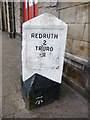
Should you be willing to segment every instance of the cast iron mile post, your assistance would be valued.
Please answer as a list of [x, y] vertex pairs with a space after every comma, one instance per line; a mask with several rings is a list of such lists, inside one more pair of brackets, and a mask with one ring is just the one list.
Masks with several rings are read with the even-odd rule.
[[66, 43], [67, 31], [67, 24], [66, 24], [51, 14], [45, 13], [28, 21], [24, 23], [23, 24], [23, 30], [22, 49], [22, 89], [25, 102], [28, 109], [32, 109], [46, 104], [51, 102], [59, 97], [60, 90], [61, 84], [62, 74], [64, 58], [65, 47]]

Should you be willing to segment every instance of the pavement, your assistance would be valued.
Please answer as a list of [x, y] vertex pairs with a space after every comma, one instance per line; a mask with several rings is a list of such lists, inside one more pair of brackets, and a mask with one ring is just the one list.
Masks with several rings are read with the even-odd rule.
[[[3, 31], [2, 36], [2, 81], [0, 79], [0, 83], [1, 81], [2, 83], [2, 99], [0, 95], [0, 111], [3, 110], [0, 113], [0, 117], [7, 118], [88, 118], [88, 103], [86, 99], [81, 96], [75, 91], [66, 84], [63, 81], [62, 83], [61, 90], [61, 94], [59, 99], [49, 104], [36, 109], [30, 110], [30, 111], [25, 108], [25, 104], [22, 97], [21, 92], [21, 81], [20, 83], [21, 75], [21, 40], [17, 39], [10, 39], [7, 33]], [[1, 43], [1, 39], [0, 41]], [[2, 108], [1, 106], [2, 104]]]

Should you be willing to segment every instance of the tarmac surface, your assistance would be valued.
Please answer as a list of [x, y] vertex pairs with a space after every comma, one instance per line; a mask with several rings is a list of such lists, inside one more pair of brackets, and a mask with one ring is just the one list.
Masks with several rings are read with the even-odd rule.
[[[2, 34], [2, 98], [0, 95], [0, 117], [7, 118], [88, 118], [88, 103], [86, 99], [81, 96], [66, 84], [63, 82], [62, 81], [61, 94], [60, 99], [56, 100], [56, 101], [49, 104], [36, 109], [34, 109], [30, 111], [25, 108], [25, 104], [22, 97], [21, 92], [21, 85], [20, 81], [21, 77], [21, 40], [17, 39], [10, 39], [8, 34], [4, 32]], [[0, 86], [0, 90], [1, 92], [1, 88]], [[0, 42], [1, 44], [1, 39]], [[1, 84], [1, 79], [0, 82]]]

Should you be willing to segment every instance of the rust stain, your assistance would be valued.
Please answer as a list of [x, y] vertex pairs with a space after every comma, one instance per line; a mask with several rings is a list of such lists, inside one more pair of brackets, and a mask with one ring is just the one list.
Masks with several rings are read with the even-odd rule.
[[83, 50], [85, 49], [84, 46], [80, 46], [80, 49]]

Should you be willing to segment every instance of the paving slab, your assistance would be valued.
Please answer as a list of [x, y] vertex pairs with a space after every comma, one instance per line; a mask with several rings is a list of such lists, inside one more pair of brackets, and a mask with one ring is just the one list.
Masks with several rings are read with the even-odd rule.
[[87, 101], [81, 96], [77, 94], [74, 90], [70, 88], [64, 83], [62, 85], [61, 92], [61, 96], [59, 100], [57, 100], [54, 102], [50, 104], [44, 106], [40, 108], [35, 109], [30, 111], [25, 110], [25, 109], [15, 113], [14, 116], [16, 118], [88, 118], [88, 112]]
[[88, 118], [88, 101], [84, 98], [81, 96], [66, 84], [63, 82], [62, 81], [61, 91], [61, 95], [59, 99], [54, 102], [51, 103], [42, 107], [35, 109], [34, 109], [30, 111], [25, 108], [25, 104], [21, 94], [21, 56], [21, 40], [17, 39], [10, 39], [8, 35], [8, 33], [3, 32], [2, 35], [2, 62], [2, 84], [2, 110], [3, 118]]

